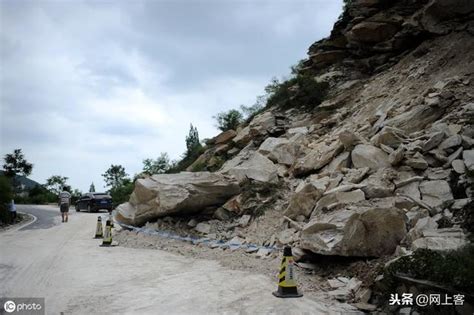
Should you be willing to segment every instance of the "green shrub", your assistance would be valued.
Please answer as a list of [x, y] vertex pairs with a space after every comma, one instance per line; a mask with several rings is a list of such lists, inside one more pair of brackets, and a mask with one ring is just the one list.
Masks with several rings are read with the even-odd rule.
[[312, 110], [323, 101], [328, 89], [328, 84], [316, 82], [312, 76], [302, 75], [298, 75], [280, 83], [277, 79], [273, 79], [272, 83], [265, 88], [265, 89], [268, 94], [267, 107], [271, 107], [275, 106], [283, 109], [296, 108], [300, 108], [308, 110]]
[[212, 117], [217, 120], [217, 125], [216, 127], [222, 131], [232, 130], [236, 130], [240, 123], [242, 123], [243, 117], [243, 116], [238, 110], [232, 109], [226, 112], [221, 112], [214, 116]]
[[402, 257], [390, 265], [384, 272], [384, 277], [391, 290], [396, 286], [397, 280], [394, 276], [397, 274], [405, 274], [413, 278], [427, 280], [449, 287], [466, 292], [474, 292], [474, 245], [468, 245], [458, 250], [445, 253], [441, 253], [425, 249], [419, 249], [412, 255]]
[[114, 187], [112, 187], [109, 191], [110, 194], [112, 198], [114, 208], [118, 206], [118, 205], [126, 202], [129, 200], [130, 196], [134, 189], [134, 182], [133, 182], [128, 178], [123, 181], [121, 185]]

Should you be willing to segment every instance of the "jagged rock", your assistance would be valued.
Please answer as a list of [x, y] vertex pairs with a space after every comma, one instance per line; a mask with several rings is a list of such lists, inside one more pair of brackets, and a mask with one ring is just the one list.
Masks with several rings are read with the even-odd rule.
[[307, 127], [294, 127], [296, 128], [291, 128], [287, 130], [287, 134], [289, 138], [290, 137], [297, 135], [304, 135], [308, 134], [309, 131]]
[[237, 195], [228, 200], [222, 207], [223, 208], [228, 211], [232, 213], [239, 214], [242, 212], [242, 200], [241, 195]]
[[463, 153], [463, 160], [466, 167], [468, 171], [473, 172], [474, 170], [474, 150], [465, 150]]
[[203, 222], [201, 222], [197, 224], [194, 229], [198, 232], [204, 234], [209, 234], [211, 230], [211, 225], [209, 223]]
[[237, 134], [236, 131], [232, 130], [228, 130], [221, 133], [212, 139], [212, 142], [216, 144], [221, 144], [226, 143], [233, 139]]
[[462, 138], [461, 136], [456, 134], [456, 135], [451, 136], [443, 141], [439, 146], [439, 149], [444, 150], [446, 150], [450, 148], [460, 146], [462, 143]]
[[432, 181], [425, 181], [421, 183], [419, 187], [422, 197], [423, 202], [427, 203], [430, 207], [441, 207], [454, 199], [449, 185], [446, 181], [442, 180], [434, 180]]
[[323, 168], [322, 173], [332, 173], [340, 171], [344, 168], [345, 168], [349, 167], [350, 159], [350, 153], [348, 152], [343, 152], [337, 156], [327, 165]]
[[463, 160], [457, 159], [453, 161], [452, 162], [451, 164], [455, 172], [459, 174], [464, 174], [466, 170], [466, 168], [464, 164]]
[[466, 198], [462, 199], [459, 199], [455, 200], [451, 207], [452, 210], [460, 210], [467, 206], [470, 202], [471, 201], [470, 198]]
[[192, 219], [186, 224], [190, 227], [194, 227], [198, 224], [197, 220], [193, 219]]
[[262, 143], [258, 151], [262, 154], [266, 156], [274, 162], [283, 164], [287, 165], [291, 165], [294, 163], [297, 152], [295, 144], [286, 139], [282, 138], [277, 138], [269, 137]]
[[344, 130], [338, 134], [339, 140], [344, 146], [345, 150], [352, 150], [352, 149], [355, 145], [363, 143], [361, 136], [349, 130], [346, 129]]
[[267, 134], [276, 124], [276, 120], [274, 114], [268, 111], [266, 111], [254, 117], [248, 126], [250, 130], [249, 131], [251, 137], [256, 137]]
[[416, 240], [423, 236], [423, 232], [429, 230], [433, 231], [437, 229], [438, 228], [438, 224], [433, 218], [429, 217], [426, 217], [418, 219], [414, 227], [409, 231], [407, 235], [407, 239], [408, 243], [411, 243]]
[[424, 170], [428, 168], [428, 164], [422, 155], [418, 152], [411, 158], [406, 159], [405, 164], [413, 168], [414, 169]]
[[437, 107], [433, 107], [426, 105], [421, 105], [421, 104], [411, 108], [410, 110], [402, 112], [402, 113], [392, 118], [385, 121], [385, 126], [393, 126], [398, 128], [408, 133], [409, 133], [424, 129], [427, 125], [439, 119], [444, 113], [444, 109]]
[[403, 160], [405, 154], [405, 150], [404, 146], [399, 146], [396, 150], [389, 154], [389, 162], [392, 166], [396, 166], [397, 165]]
[[296, 161], [294, 165], [294, 175], [298, 176], [310, 173], [316, 171], [320, 169], [326, 165], [337, 155], [343, 150], [343, 144], [339, 141], [335, 141], [328, 145], [324, 143], [320, 143], [304, 157]]
[[247, 126], [246, 127], [239, 131], [238, 133], [232, 140], [236, 145], [240, 147], [244, 147], [246, 144], [250, 142], [252, 138], [250, 134], [250, 128], [251, 127]]
[[326, 190], [327, 184], [321, 183], [309, 182], [292, 195], [288, 207], [283, 214], [291, 218], [296, 218], [296, 216], [301, 215], [308, 217], [311, 213], [316, 203], [321, 197], [325, 190]]
[[390, 39], [397, 32], [397, 28], [394, 24], [365, 21], [355, 25], [346, 35], [347, 39], [351, 41], [369, 43], [375, 43], [384, 41]]
[[441, 144], [445, 137], [445, 132], [441, 131], [440, 131], [432, 134], [429, 139], [425, 141], [422, 147], [423, 151], [425, 151], [426, 152], [431, 150]]
[[350, 183], [357, 184], [361, 182], [365, 176], [369, 173], [370, 169], [369, 167], [365, 167], [363, 168], [347, 169], [345, 174], [344, 183]]
[[240, 182], [242, 182], [248, 178], [263, 182], [276, 182], [278, 178], [277, 168], [273, 162], [258, 152], [251, 152], [242, 150], [238, 155], [224, 164], [219, 172], [223, 174], [228, 174], [233, 176]]
[[277, 237], [279, 243], [283, 245], [286, 245], [292, 243], [296, 241], [298, 236], [295, 229], [294, 228], [290, 228], [280, 232]]
[[332, 51], [317, 52], [319, 53], [310, 54], [309, 57], [313, 62], [316, 66], [317, 65], [321, 66], [334, 63], [342, 59], [346, 56], [345, 52], [341, 50], [330, 50]]
[[385, 197], [392, 196], [395, 189], [395, 185], [391, 182], [389, 174], [391, 173], [390, 170], [384, 169], [380, 169], [375, 173], [371, 175], [360, 183], [366, 185], [362, 189], [368, 199], [375, 198], [381, 198]]
[[352, 162], [355, 168], [361, 168], [368, 167], [374, 171], [381, 168], [387, 168], [391, 166], [388, 159], [388, 155], [380, 149], [371, 145], [359, 144], [354, 149], [351, 154]]
[[445, 229], [431, 230], [422, 231], [423, 237], [416, 239], [412, 244], [412, 249], [415, 250], [420, 248], [424, 248], [436, 251], [445, 251], [456, 250], [468, 244], [466, 237], [461, 228], [456, 228], [443, 228]]
[[229, 211], [221, 207], [214, 212], [213, 216], [217, 219], [222, 221], [226, 221], [232, 218], [232, 213]]
[[393, 148], [397, 148], [403, 141], [406, 136], [404, 132], [403, 131], [393, 127], [387, 126], [386, 126], [378, 133], [371, 139], [371, 143], [377, 146], [379, 146], [382, 144]]
[[238, 222], [237, 222], [239, 226], [244, 227], [248, 225], [250, 221], [251, 217], [250, 215], [243, 215], [243, 216], [239, 218]]
[[433, 168], [432, 169], [428, 169], [425, 171], [425, 175], [428, 179], [433, 180], [438, 180], [445, 179], [449, 178], [451, 174], [451, 170], [449, 169], [435, 168], [437, 169]]
[[330, 213], [321, 213], [316, 215], [304, 228], [301, 234], [301, 243], [300, 247], [319, 254], [327, 255], [380, 257], [380, 256], [393, 253], [399, 243], [406, 236], [405, 217], [403, 211], [395, 208], [358, 208], [354, 210], [343, 210]]
[[222, 204], [232, 196], [240, 193], [240, 188], [237, 182], [233, 179], [220, 174], [205, 172], [197, 172], [193, 173], [183, 172], [178, 174], [166, 174], [154, 175], [145, 179], [137, 179], [135, 183], [135, 188], [130, 198], [130, 201], [117, 207], [115, 219], [120, 222], [132, 225], [141, 225], [150, 220], [165, 216], [172, 214], [187, 214], [199, 212], [209, 206], [217, 206]]

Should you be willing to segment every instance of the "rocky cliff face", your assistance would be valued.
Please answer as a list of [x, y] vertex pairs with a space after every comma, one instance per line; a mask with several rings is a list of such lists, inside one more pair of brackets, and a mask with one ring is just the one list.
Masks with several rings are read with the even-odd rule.
[[[238, 130], [221, 134], [209, 142], [208, 149], [198, 160], [215, 166], [215, 160], [227, 160], [215, 174], [229, 186], [219, 186], [223, 191], [208, 195], [209, 187], [197, 190], [192, 187], [193, 194], [206, 194], [208, 203], [163, 204], [155, 198], [149, 220], [173, 213], [195, 213], [205, 209], [205, 233], [226, 240], [238, 235], [248, 242], [269, 245], [292, 245], [297, 257], [310, 252], [322, 255], [376, 257], [404, 253], [420, 248], [426, 248], [442, 251], [459, 248], [467, 243], [472, 226], [474, 157], [474, 88], [474, 2], [469, 0], [406, 0], [402, 1], [358, 0], [349, 4], [329, 37], [313, 44], [301, 71], [330, 86], [326, 100], [310, 112], [269, 108]], [[139, 182], [133, 195], [138, 196], [146, 188], [155, 196], [163, 193], [161, 186], [151, 185], [161, 177], [186, 175], [159, 175]], [[134, 197], [132, 209], [125, 205], [118, 207], [118, 213], [138, 213], [143, 206]], [[235, 187], [229, 176], [239, 182], [242, 189]], [[230, 198], [224, 202], [224, 190]]]

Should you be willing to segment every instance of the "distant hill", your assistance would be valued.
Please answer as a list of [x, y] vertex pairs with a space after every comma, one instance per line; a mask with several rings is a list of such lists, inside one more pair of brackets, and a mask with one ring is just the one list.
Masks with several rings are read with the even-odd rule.
[[[40, 186], [41, 184], [24, 176], [16, 176], [16, 179], [25, 190], [29, 190], [37, 186]], [[0, 175], [4, 175], [4, 171], [1, 171], [0, 169]]]

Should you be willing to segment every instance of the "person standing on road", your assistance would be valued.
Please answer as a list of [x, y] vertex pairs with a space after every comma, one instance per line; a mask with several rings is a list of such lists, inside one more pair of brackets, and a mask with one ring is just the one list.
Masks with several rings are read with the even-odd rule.
[[59, 195], [60, 210], [62, 218], [62, 222], [68, 222], [68, 213], [70, 205], [71, 195], [68, 191], [67, 192], [65, 187], [64, 187], [62, 192]]
[[15, 221], [17, 217], [16, 206], [13, 199], [12, 199], [10, 204], [9, 209], [11, 213], [11, 218], [13, 224], [14, 222]]

